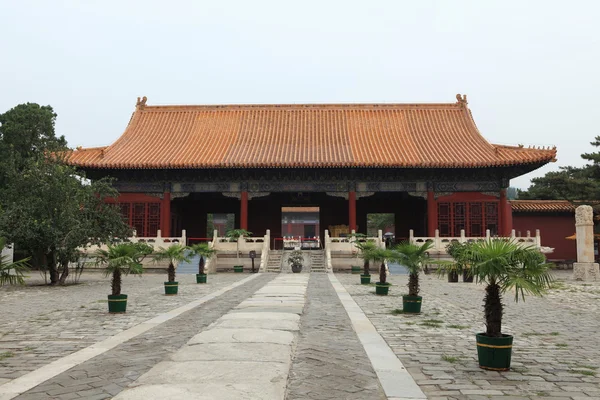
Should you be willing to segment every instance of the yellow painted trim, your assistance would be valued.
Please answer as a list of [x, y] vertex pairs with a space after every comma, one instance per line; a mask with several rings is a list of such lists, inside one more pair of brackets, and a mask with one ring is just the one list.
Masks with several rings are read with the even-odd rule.
[[125, 302], [128, 300], [126, 299], [108, 299], [108, 302]]
[[512, 348], [512, 344], [510, 345], [503, 345], [499, 346], [497, 345], [490, 345], [481, 343], [477, 343], [477, 346], [491, 348], [497, 348], [501, 349], [508, 348]]
[[177, 284], [171, 284], [169, 285], [165, 284], [165, 287], [176, 287], [179, 285]]

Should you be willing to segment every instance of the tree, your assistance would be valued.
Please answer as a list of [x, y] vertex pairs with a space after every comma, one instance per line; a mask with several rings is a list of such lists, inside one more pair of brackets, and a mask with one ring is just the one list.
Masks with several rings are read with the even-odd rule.
[[122, 276], [130, 274], [141, 274], [143, 270], [142, 262], [143, 258], [152, 253], [153, 247], [143, 243], [121, 243], [113, 246], [109, 245], [107, 250], [100, 249], [96, 251], [95, 256], [97, 265], [105, 265], [105, 276], [112, 275], [111, 283], [112, 295], [116, 296], [121, 294], [121, 290]]
[[189, 254], [187, 254], [189, 249], [188, 247], [180, 244], [175, 244], [171, 246], [166, 248], [160, 248], [155, 254], [154, 262], [158, 262], [164, 260], [169, 260], [168, 270], [167, 268], [168, 276], [168, 282], [175, 282], [175, 265], [183, 261], [189, 262]]
[[193, 254], [199, 255], [198, 274], [204, 274], [205, 261], [204, 258], [208, 259], [213, 256], [217, 251], [211, 248], [207, 243], [199, 243], [194, 245], [190, 246], [190, 249]]
[[[583, 159], [592, 162], [582, 167], [574, 167], [570, 166], [560, 167], [559, 171], [554, 171], [548, 172], [545, 176], [532, 179], [532, 184], [527, 191], [519, 191], [518, 196], [519, 199], [562, 200], [593, 200], [600, 199], [600, 152], [593, 152], [580, 155]], [[600, 147], [600, 135], [590, 144], [595, 147]]]
[[55, 133], [55, 126], [56, 114], [51, 106], [43, 106], [33, 103], [25, 103], [17, 106], [0, 115], [0, 153], [2, 169], [0, 173], [4, 173], [11, 169], [21, 170], [29, 159], [43, 157], [49, 152], [66, 149], [67, 144], [64, 136], [57, 137]]
[[78, 249], [93, 244], [109, 243], [116, 238], [127, 238], [132, 231], [123, 220], [118, 206], [105, 203], [106, 197], [116, 197], [118, 194], [107, 178], [88, 183], [84, 175], [73, 168], [51, 159], [35, 158], [25, 161], [22, 171], [12, 170], [7, 174], [7, 185], [0, 189], [0, 234], [31, 255], [33, 267], [45, 268], [49, 271], [51, 285], [64, 284], [69, 273], [69, 263], [77, 257]]
[[428, 252], [433, 246], [433, 242], [426, 242], [420, 245], [407, 242], [402, 242], [393, 249], [394, 256], [392, 258], [396, 260], [407, 268], [409, 272], [409, 280], [408, 282], [409, 296], [418, 296], [420, 290], [419, 273], [427, 263], [433, 263], [434, 261], [430, 259]]
[[550, 287], [553, 279], [548, 269], [549, 265], [546, 261], [544, 255], [533, 247], [523, 247], [518, 243], [499, 240], [491, 240], [469, 244], [468, 256], [472, 269], [473, 276], [486, 285], [484, 301], [484, 307], [486, 326], [486, 335], [490, 337], [502, 337], [502, 331], [501, 326], [503, 314], [502, 294], [510, 290], [515, 290], [515, 303], [524, 298], [525, 294], [540, 296]]

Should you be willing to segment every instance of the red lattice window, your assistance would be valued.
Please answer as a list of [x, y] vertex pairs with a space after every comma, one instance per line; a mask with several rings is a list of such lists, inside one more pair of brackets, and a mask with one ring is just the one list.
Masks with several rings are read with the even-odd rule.
[[438, 203], [438, 227], [440, 236], [447, 237], [451, 236], [451, 220], [450, 203]]
[[468, 236], [475, 237], [480, 237], [485, 235], [483, 228], [484, 221], [483, 220], [483, 207], [482, 203], [478, 202], [469, 203], [469, 208], [468, 231]]
[[131, 219], [130, 221], [131, 213], [130, 211], [131, 207], [131, 203], [120, 203], [119, 206], [121, 215], [126, 224], [130, 225], [131, 227]]
[[484, 237], [486, 229], [489, 229], [491, 235], [497, 235], [498, 231], [498, 202], [440, 202], [438, 205], [438, 227], [440, 236], [445, 237], [459, 237], [464, 228], [466, 237]]
[[492, 236], [498, 235], [498, 203], [494, 202], [485, 202], [485, 221], [486, 229], [489, 229]]
[[147, 228], [144, 236], [149, 237], [153, 237], [157, 236], [157, 232], [160, 227], [160, 203], [147, 203], [148, 210], [147, 215]]
[[466, 230], [467, 212], [467, 203], [461, 202], [457, 203], [453, 203], [453, 236], [460, 236], [461, 230]]
[[144, 233], [146, 214], [146, 203], [132, 203], [132, 215], [131, 224], [132, 228], [136, 230], [136, 236], [145, 236]]

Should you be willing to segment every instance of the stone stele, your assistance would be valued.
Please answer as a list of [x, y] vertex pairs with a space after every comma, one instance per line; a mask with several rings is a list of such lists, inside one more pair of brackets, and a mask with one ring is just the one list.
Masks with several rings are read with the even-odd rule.
[[593, 220], [593, 211], [591, 206], [583, 205], [576, 208], [575, 218], [576, 222], [577, 261], [573, 266], [573, 276], [575, 280], [589, 281], [594, 280], [600, 280], [600, 275], [599, 264], [594, 262], [594, 243]]

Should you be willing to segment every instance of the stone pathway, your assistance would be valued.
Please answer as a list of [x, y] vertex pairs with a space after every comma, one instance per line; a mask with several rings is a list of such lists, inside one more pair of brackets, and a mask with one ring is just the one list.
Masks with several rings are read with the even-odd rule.
[[299, 315], [303, 312], [308, 274], [281, 275], [259, 290], [250, 298], [244, 301], [205, 330], [196, 335], [183, 347], [158, 364], [115, 398], [119, 400], [131, 400], [155, 398], [236, 400], [240, 399], [257, 400], [283, 399], [293, 350], [294, 334], [299, 328]]
[[[207, 326], [271, 279], [273, 275], [253, 276], [251, 281], [174, 318], [102, 354], [80, 364], [50, 379], [17, 397], [17, 399], [67, 399], [78, 398], [101, 399], [110, 398], [132, 382], [166, 356], [180, 347], [193, 335]], [[13, 398], [7, 391], [7, 385], [0, 386], [0, 399]], [[201, 290], [215, 293], [215, 286], [199, 285], [205, 287]], [[156, 319], [164, 320], [170, 317], [168, 313]], [[148, 323], [143, 323], [133, 328], [141, 327]], [[39, 370], [31, 374], [40, 374]], [[62, 359], [55, 362], [60, 363]]]
[[310, 279], [307, 294], [307, 304], [301, 322], [301, 328], [288, 384], [287, 400], [306, 399], [385, 399], [386, 398], [363, 347], [359, 341], [350, 321], [326, 274], [320, 273], [312, 273]]
[[107, 311], [107, 296], [110, 292], [110, 279], [96, 271], [84, 273], [79, 284], [65, 287], [43, 287], [43, 281], [35, 275], [28, 280], [29, 286], [2, 287], [0, 291], [1, 316], [0, 323], [0, 385], [77, 351], [111, 337], [167, 311], [174, 309], [245, 278], [249, 274], [214, 274], [209, 277], [208, 284], [196, 284], [194, 275], [179, 276], [179, 295], [165, 297], [163, 283], [167, 274], [147, 273], [141, 276], [126, 276], [123, 281], [123, 292], [129, 295], [126, 314], [111, 315]]
[[600, 340], [596, 339], [600, 330], [600, 283], [577, 283], [570, 280], [572, 271], [555, 271], [560, 280], [545, 298], [527, 297], [525, 302], [514, 303], [511, 294], [504, 297], [505, 311], [503, 331], [515, 335], [512, 370], [508, 372], [494, 372], [478, 369], [474, 334], [484, 329], [482, 304], [484, 295], [483, 286], [472, 283], [449, 283], [434, 276], [422, 276], [423, 311], [421, 315], [392, 315], [393, 310], [402, 308], [402, 294], [406, 293], [407, 276], [392, 276], [388, 279], [393, 285], [388, 296], [374, 296], [374, 287], [360, 284], [357, 275], [336, 275], [409, 371], [418, 384], [431, 400], [457, 399], [461, 400], [514, 399], [585, 400], [600, 399]]

